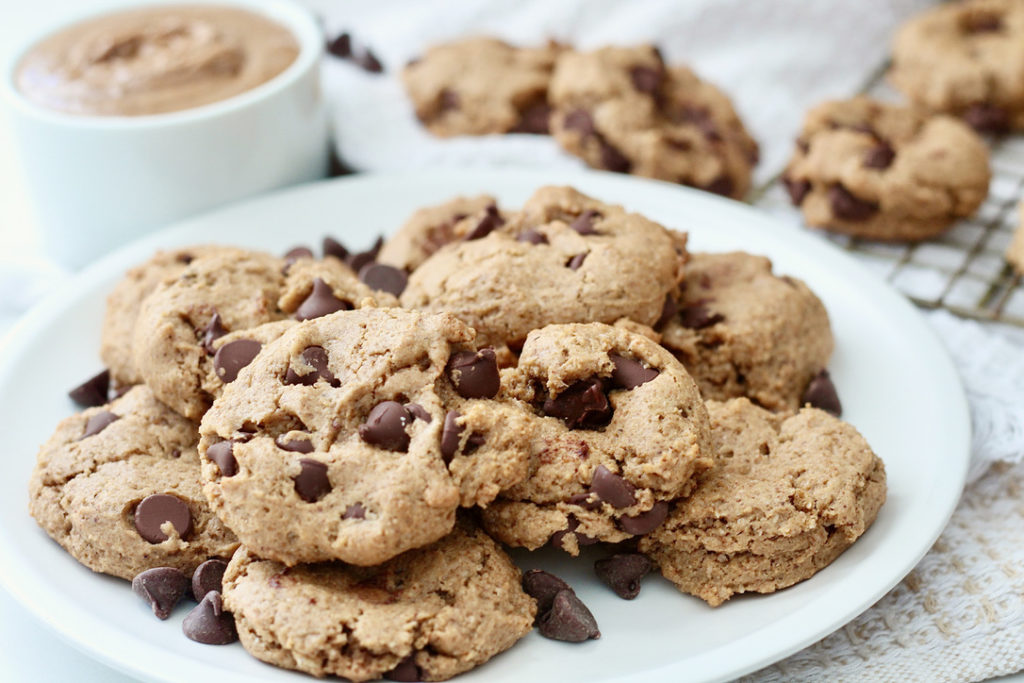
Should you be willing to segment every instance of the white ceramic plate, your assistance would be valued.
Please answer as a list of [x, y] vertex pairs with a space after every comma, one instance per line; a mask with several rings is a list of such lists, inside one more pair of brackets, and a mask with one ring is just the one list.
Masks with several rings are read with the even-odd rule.
[[778, 271], [803, 277], [826, 302], [838, 344], [830, 366], [848, 419], [864, 434], [888, 467], [889, 497], [875, 524], [859, 542], [813, 579], [770, 596], [741, 596], [714, 610], [651, 576], [636, 601], [622, 601], [593, 579], [591, 557], [576, 561], [551, 553], [516, 555], [523, 567], [543, 566], [568, 579], [596, 615], [604, 637], [577, 646], [551, 641], [534, 634], [460, 681], [540, 681], [725, 680], [765, 666], [827, 635], [867, 608], [911, 570], [943, 529], [962, 489], [968, 457], [969, 423], [964, 395], [950, 360], [919, 314], [904, 300], [844, 254], [800, 230], [776, 222], [740, 204], [676, 186], [609, 174], [473, 171], [356, 177], [298, 188], [196, 218], [127, 247], [85, 271], [62, 292], [36, 309], [20, 324], [0, 358], [0, 417], [4, 451], [0, 464], [0, 580], [27, 608], [85, 651], [137, 677], [163, 681], [209, 681], [298, 680], [296, 674], [266, 666], [249, 657], [240, 646], [212, 647], [189, 642], [179, 631], [184, 606], [168, 622], [157, 621], [124, 582], [89, 572], [47, 538], [27, 514], [27, 484], [38, 446], [74, 408], [64, 392], [99, 369], [98, 340], [105, 295], [128, 267], [147, 258], [157, 247], [216, 241], [269, 249], [279, 253], [298, 243], [316, 244], [328, 232], [361, 249], [379, 232], [393, 230], [414, 209], [460, 193], [491, 192], [513, 207], [544, 183], [571, 184], [606, 201], [621, 203], [669, 226], [690, 232], [693, 250], [743, 249], [772, 256]]

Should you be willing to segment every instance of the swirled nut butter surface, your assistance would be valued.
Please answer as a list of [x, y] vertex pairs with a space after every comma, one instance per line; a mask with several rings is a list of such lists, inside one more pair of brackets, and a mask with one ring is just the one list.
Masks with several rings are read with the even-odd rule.
[[187, 6], [161, 5], [98, 16], [67, 27], [40, 41], [25, 54], [15, 72], [16, 85], [26, 98], [42, 106], [71, 114], [110, 116], [140, 116], [184, 110], [223, 100], [257, 87], [284, 71], [296, 58], [300, 50], [296, 38], [288, 29], [261, 15], [239, 8], [220, 6]]

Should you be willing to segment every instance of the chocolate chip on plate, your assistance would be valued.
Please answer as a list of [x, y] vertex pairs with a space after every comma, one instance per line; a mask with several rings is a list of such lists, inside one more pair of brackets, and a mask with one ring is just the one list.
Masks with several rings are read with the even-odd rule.
[[262, 348], [262, 343], [249, 339], [238, 339], [222, 345], [214, 355], [213, 363], [216, 374], [224, 383], [231, 383], [236, 379], [240, 371], [254, 360]]
[[201, 563], [194, 572], [191, 581], [191, 587], [193, 598], [197, 601], [202, 601], [210, 591], [221, 593], [223, 576], [227, 568], [227, 562], [221, 559], [213, 558]]
[[622, 599], [632, 600], [640, 593], [641, 579], [651, 571], [652, 563], [645, 555], [637, 553], [617, 553], [607, 558], [595, 561], [594, 566], [595, 573], [601, 581], [607, 585]]
[[446, 371], [454, 386], [457, 393], [464, 398], [493, 398], [498, 392], [500, 388], [500, 380], [494, 348], [487, 347], [478, 351], [458, 351], [451, 355], [447, 364]]
[[349, 58], [352, 54], [352, 43], [350, 34], [346, 32], [340, 34], [334, 39], [328, 42], [327, 47], [328, 53], [336, 57], [343, 59]]
[[81, 407], [97, 407], [107, 403], [110, 383], [110, 373], [108, 369], [103, 371], [85, 381], [68, 392], [68, 396]]
[[213, 444], [208, 447], [206, 451], [206, 458], [216, 464], [222, 476], [231, 477], [237, 474], [238, 468], [237, 461], [233, 453], [233, 441], [222, 441]]
[[136, 575], [132, 581], [132, 590], [150, 605], [155, 616], [162, 620], [167, 619], [173, 609], [186, 593], [189, 583], [188, 579], [180, 569], [170, 567], [159, 567], [146, 570]]
[[233, 617], [223, 609], [223, 603], [221, 595], [218, 591], [211, 591], [204, 596], [201, 602], [187, 614], [182, 623], [183, 633], [191, 640], [204, 644], [219, 645], [232, 643], [237, 640], [237, 633]]
[[567, 583], [555, 575], [541, 569], [530, 569], [523, 574], [521, 582], [523, 590], [537, 601], [538, 615], [550, 610], [556, 594], [564, 590], [573, 590]]
[[591, 480], [590, 491], [598, 496], [602, 502], [606, 502], [619, 509], [631, 506], [636, 503], [635, 492], [635, 487], [624, 478], [612, 472], [603, 465], [598, 465]]
[[359, 279], [371, 289], [388, 292], [397, 297], [401, 295], [408, 283], [408, 277], [403, 270], [389, 265], [377, 263], [368, 263], [359, 270]]
[[347, 302], [334, 297], [333, 289], [321, 278], [315, 278], [311, 292], [296, 310], [294, 316], [297, 320], [302, 321], [318, 318], [342, 310], [349, 310], [353, 307]]
[[369, 413], [365, 423], [358, 428], [358, 433], [361, 439], [368, 444], [375, 445], [390, 451], [403, 452], [408, 449], [410, 442], [410, 437], [404, 428], [415, 419], [404, 406], [394, 401], [384, 401], [374, 406]]
[[828, 371], [823, 369], [810, 381], [802, 396], [801, 403], [810, 405], [825, 411], [837, 417], [842, 414], [842, 406], [837, 391]]
[[370, 73], [383, 73], [383, 65], [372, 51], [365, 47], [359, 55], [355, 57], [354, 62], [364, 70]]
[[600, 632], [596, 621], [591, 612], [571, 590], [562, 590], [555, 595], [551, 608], [540, 617], [538, 623], [538, 629], [541, 635], [551, 639], [569, 642], [582, 642], [587, 640], [600, 638]]
[[311, 503], [316, 502], [332, 490], [328, 476], [326, 464], [310, 458], [302, 458], [299, 462], [301, 468], [299, 474], [293, 478], [295, 491], [304, 501]]
[[114, 422], [121, 418], [117, 415], [108, 411], [102, 411], [90, 417], [87, 421], [83, 434], [79, 440], [93, 436], [101, 432]]
[[614, 384], [624, 389], [631, 390], [648, 382], [659, 376], [660, 372], [656, 369], [647, 367], [638, 361], [611, 352], [609, 356], [615, 366], [611, 378]]
[[134, 510], [134, 525], [139, 535], [148, 542], [155, 544], [166, 541], [169, 537], [162, 528], [165, 524], [170, 523], [176, 531], [179, 537], [184, 539], [191, 533], [193, 525], [191, 513], [187, 504], [181, 499], [176, 496], [168, 494], [153, 494], [140, 501]]

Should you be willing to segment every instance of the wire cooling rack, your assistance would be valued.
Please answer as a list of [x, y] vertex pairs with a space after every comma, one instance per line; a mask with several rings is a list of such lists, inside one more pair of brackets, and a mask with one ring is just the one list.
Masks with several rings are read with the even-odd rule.
[[[1017, 204], [1024, 195], [1024, 137], [1011, 137], [992, 141], [992, 180], [987, 200], [971, 218], [959, 222], [940, 237], [917, 244], [887, 244], [816, 231], [825, 239], [850, 252], [918, 305], [925, 308], [944, 308], [958, 315], [988, 321], [996, 321], [1024, 328], [1024, 282], [1005, 261], [1003, 255], [1018, 224]], [[799, 210], [791, 206], [788, 195], [782, 184], [781, 172], [754, 193], [755, 205], [775, 214], [784, 214], [787, 219], [801, 221]], [[893, 100], [899, 97], [884, 84], [885, 67], [880, 67], [862, 91], [884, 100]]]

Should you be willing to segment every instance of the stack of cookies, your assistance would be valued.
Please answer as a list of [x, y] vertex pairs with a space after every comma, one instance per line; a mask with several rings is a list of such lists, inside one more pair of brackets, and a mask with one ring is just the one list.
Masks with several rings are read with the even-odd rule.
[[108, 371], [71, 392], [89, 409], [63, 421], [41, 450], [30, 485], [32, 513], [44, 530], [87, 568], [127, 579], [162, 619], [188, 594], [198, 603], [184, 620], [185, 635], [206, 644], [240, 641], [258, 659], [281, 667], [354, 680], [443, 680], [482, 664], [530, 632], [574, 643], [600, 636], [595, 618], [566, 583], [542, 570], [521, 574], [501, 546], [534, 549], [550, 545], [576, 557], [584, 545], [605, 544], [610, 554], [595, 565], [597, 576], [623, 598], [636, 597], [641, 577], [653, 567], [682, 591], [717, 606], [738, 592], [769, 593], [809, 577], [832, 561], [870, 526], [885, 498], [885, 468], [861, 436], [838, 416], [842, 407], [826, 369], [834, 345], [827, 313], [815, 294], [800, 280], [774, 274], [768, 259], [744, 253], [689, 254], [685, 235], [566, 187], [542, 187], [518, 210], [503, 210], [491, 196], [465, 197], [419, 210], [385, 243], [355, 254], [328, 237], [320, 260], [303, 247], [282, 256], [210, 245], [164, 252], [129, 272], [109, 297], [101, 350]]

